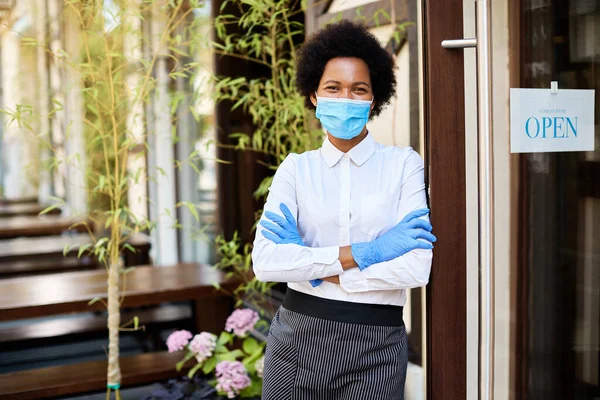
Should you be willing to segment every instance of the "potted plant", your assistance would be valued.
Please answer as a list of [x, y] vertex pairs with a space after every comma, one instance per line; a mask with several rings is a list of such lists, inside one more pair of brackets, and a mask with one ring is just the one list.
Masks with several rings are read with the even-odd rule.
[[208, 332], [202, 332], [195, 335], [185, 330], [179, 330], [170, 334], [166, 341], [169, 352], [186, 352], [181, 360], [176, 366], [177, 370], [181, 370], [186, 366], [190, 367], [186, 379], [172, 380], [158, 387], [146, 400], [156, 400], [168, 398], [179, 398], [214, 399], [215, 395], [230, 399], [237, 398], [259, 398], [262, 390], [262, 379], [265, 343], [257, 341], [251, 334], [252, 330], [267, 322], [261, 320], [257, 312], [248, 308], [241, 308], [235, 310], [228, 318], [223, 332], [218, 336]]

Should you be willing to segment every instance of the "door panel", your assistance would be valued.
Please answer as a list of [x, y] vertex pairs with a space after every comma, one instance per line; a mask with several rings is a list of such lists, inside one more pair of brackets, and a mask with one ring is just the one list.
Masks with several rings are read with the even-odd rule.
[[465, 120], [464, 97], [464, 63], [462, 50], [446, 50], [440, 45], [443, 39], [458, 39], [463, 37], [463, 0], [427, 0], [423, 9], [424, 27], [425, 130], [431, 215], [432, 221], [438, 241], [435, 245], [433, 264], [430, 282], [427, 288], [427, 357], [428, 398], [433, 400], [466, 399], [466, 210], [465, 181]]
[[[594, 152], [533, 153], [520, 155], [520, 215], [518, 229], [518, 239], [520, 255], [517, 276], [515, 313], [518, 323], [515, 334], [515, 380], [512, 388], [516, 399], [589, 400], [600, 399], [600, 152], [597, 145]], [[558, 81], [559, 89], [596, 89], [595, 119], [596, 143], [599, 136], [599, 112], [600, 66], [598, 62], [600, 31], [600, 1], [554, 0], [532, 1], [523, 0], [518, 3], [518, 15], [521, 33], [518, 85], [523, 88], [550, 88], [550, 81]]]

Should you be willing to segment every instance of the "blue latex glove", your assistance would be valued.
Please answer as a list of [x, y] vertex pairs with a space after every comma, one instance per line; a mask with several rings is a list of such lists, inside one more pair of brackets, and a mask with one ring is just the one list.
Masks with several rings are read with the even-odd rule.
[[[268, 239], [277, 244], [295, 244], [306, 247], [298, 231], [296, 221], [288, 207], [284, 203], [280, 203], [280, 208], [284, 217], [269, 211], [264, 212], [266, 217], [273, 222], [263, 220], [259, 223], [268, 230], [262, 230], [263, 236]], [[322, 283], [321, 278], [309, 281], [314, 288]]]
[[[353, 257], [358, 266], [362, 270], [374, 264], [392, 260], [409, 252], [416, 249], [433, 249], [433, 243], [438, 239], [431, 233], [432, 227], [428, 221], [419, 218], [429, 213], [429, 209], [421, 209], [412, 212], [405, 216], [401, 222], [380, 237], [370, 242], [362, 242], [351, 245], [351, 249]], [[424, 239], [425, 241], [417, 239]]]

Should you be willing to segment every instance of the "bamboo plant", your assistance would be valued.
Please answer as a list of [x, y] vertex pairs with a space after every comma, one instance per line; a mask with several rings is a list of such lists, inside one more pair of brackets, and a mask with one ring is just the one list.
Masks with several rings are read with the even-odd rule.
[[[65, 118], [64, 107], [60, 97], [50, 97], [48, 113], [43, 113], [37, 105], [21, 104], [2, 111], [9, 124], [17, 124], [22, 131], [28, 131], [39, 139], [45, 167], [53, 171], [57, 179], [65, 181], [64, 171], [69, 168], [80, 168], [85, 172], [85, 186], [77, 189], [85, 191], [92, 207], [85, 215], [85, 225], [92, 241], [78, 249], [79, 256], [90, 252], [107, 268], [107, 297], [92, 299], [89, 303], [102, 302], [107, 308], [108, 343], [107, 400], [114, 390], [116, 398], [120, 400], [121, 373], [119, 359], [119, 331], [140, 329], [137, 319], [121, 323], [120, 312], [127, 275], [132, 269], [123, 269], [121, 256], [124, 251], [136, 251], [127, 243], [131, 237], [141, 232], [148, 233], [160, 223], [181, 226], [175, 217], [175, 210], [160, 210], [160, 220], [152, 220], [131, 205], [133, 189], [145, 186], [148, 180], [160, 180], [167, 173], [159, 168], [146, 170], [145, 163], [134, 162], [138, 158], [145, 158], [151, 150], [149, 142], [151, 136], [177, 140], [174, 126], [181, 115], [184, 94], [174, 89], [177, 80], [191, 81], [201, 66], [192, 53], [195, 46], [190, 35], [208, 22], [194, 13], [205, 5], [200, 0], [64, 0], [60, 19], [68, 19], [78, 27], [79, 47], [72, 53], [51, 47], [52, 40], [22, 37], [22, 45], [42, 48], [50, 63], [64, 74], [77, 77], [77, 84], [64, 90], [78, 91], [83, 103], [82, 115], [67, 115], [74, 120], [62, 121], [64, 140], [68, 142], [70, 135], [83, 135], [85, 144], [82, 153], [63, 155], [50, 132], [39, 132], [40, 120], [50, 120], [56, 125], [58, 116]], [[151, 107], [164, 109], [164, 115], [154, 117], [168, 124], [165, 131], [152, 130], [143, 114]], [[188, 162], [193, 167], [199, 157], [195, 151], [187, 157], [172, 164], [173, 170]], [[142, 25], [147, 19], [156, 31], [150, 38], [143, 36]], [[195, 204], [180, 202], [175, 206], [187, 208], [192, 215], [199, 218]], [[83, 132], [70, 131], [78, 121], [83, 121]], [[56, 198], [56, 202], [43, 212], [63, 206], [64, 202]], [[141, 193], [139, 201], [147, 203], [147, 194]], [[191, 105], [187, 111], [199, 118]]]

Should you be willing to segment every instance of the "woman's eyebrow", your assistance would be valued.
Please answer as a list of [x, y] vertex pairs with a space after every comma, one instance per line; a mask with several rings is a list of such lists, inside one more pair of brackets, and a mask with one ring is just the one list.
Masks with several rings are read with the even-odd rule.
[[325, 85], [331, 83], [337, 84], [341, 84], [341, 82], [333, 80], [329, 80], [323, 83], [323, 85]]
[[359, 82], [355, 82], [352, 84], [357, 85], [365, 85], [370, 88], [371, 87], [368, 83], [360, 81]]

